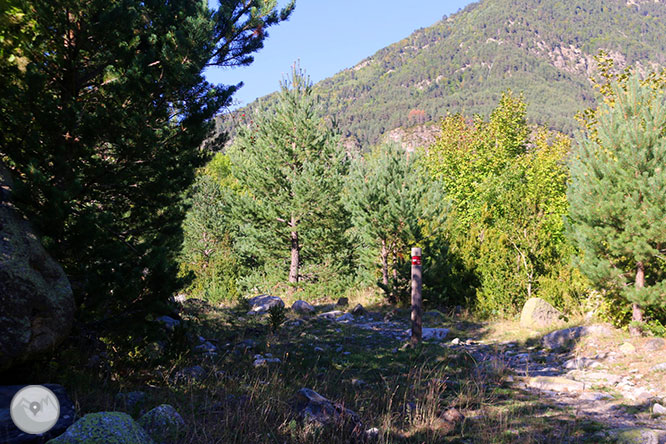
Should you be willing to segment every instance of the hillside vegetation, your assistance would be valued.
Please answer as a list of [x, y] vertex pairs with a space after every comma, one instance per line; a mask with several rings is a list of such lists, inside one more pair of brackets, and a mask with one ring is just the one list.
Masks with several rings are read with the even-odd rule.
[[[594, 93], [589, 78], [595, 71], [594, 56], [601, 50], [608, 52], [620, 66], [632, 65], [646, 71], [666, 62], [666, 5], [662, 2], [635, 2], [594, 0], [495, 0], [474, 3], [463, 10], [379, 51], [356, 65], [316, 84], [315, 91], [321, 95], [324, 112], [336, 121], [344, 137], [352, 144], [364, 146], [378, 142], [383, 134], [397, 127], [407, 127], [433, 120], [437, 121], [448, 113], [479, 114], [488, 115], [498, 102], [502, 92], [508, 89], [523, 93], [528, 104], [527, 121], [571, 134], [579, 127], [574, 117], [578, 111], [595, 106]], [[233, 131], [233, 123], [252, 113], [243, 108], [234, 115], [221, 118], [222, 127]], [[273, 94], [258, 100], [248, 107], [266, 109], [276, 100]]]

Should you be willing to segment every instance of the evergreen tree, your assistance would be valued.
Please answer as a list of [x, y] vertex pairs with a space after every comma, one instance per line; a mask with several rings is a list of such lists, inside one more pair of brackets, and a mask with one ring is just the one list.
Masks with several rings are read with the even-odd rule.
[[209, 65], [230, 66], [251, 63], [251, 54], [262, 46], [266, 28], [287, 18], [293, 5], [278, 11], [273, 0], [224, 0], [216, 11], [208, 10], [207, 2], [186, 0], [160, 1], [53, 0], [19, 2], [39, 39], [26, 40], [22, 48], [28, 62], [15, 70], [16, 81], [0, 85], [0, 151], [5, 155], [17, 181], [16, 201], [41, 232], [44, 244], [63, 265], [72, 282], [79, 304], [102, 317], [111, 317], [120, 310], [130, 311], [148, 302], [163, 300], [178, 286], [174, 260], [181, 243], [182, 195], [194, 179], [194, 171], [208, 157], [200, 147], [212, 129], [212, 118], [221, 106], [227, 105], [237, 86], [214, 86], [204, 81], [202, 71]]
[[346, 205], [352, 216], [354, 226], [363, 241], [363, 245], [376, 255], [372, 261], [375, 265], [378, 258], [381, 271], [380, 287], [384, 290], [388, 300], [393, 303], [397, 302], [401, 293], [405, 292], [405, 281], [400, 274], [400, 270], [406, 262], [411, 246], [420, 245], [426, 236], [441, 226], [446, 216], [446, 205], [442, 191], [442, 185], [436, 181], [428, 180], [419, 166], [417, 153], [407, 153], [397, 145], [383, 145], [377, 152], [370, 155], [364, 160], [357, 161], [349, 178]]
[[666, 94], [640, 82], [634, 74], [627, 82], [614, 82], [612, 86], [612, 101], [608, 101], [596, 112], [592, 138], [588, 134], [581, 138], [571, 158], [571, 181], [568, 191], [570, 206], [570, 235], [582, 251], [581, 269], [597, 285], [617, 289], [627, 301], [632, 303], [632, 333], [639, 333], [639, 325], [643, 320], [643, 308], [647, 306], [665, 307], [666, 303], [666, 277], [664, 255], [666, 248], [666, 227], [663, 222], [666, 215], [666, 176], [664, 169], [666, 158]]
[[313, 93], [311, 82], [299, 68], [294, 67], [291, 76], [282, 82], [278, 102], [274, 107], [257, 114], [251, 124], [241, 129], [230, 152], [234, 174], [244, 192], [235, 207], [235, 214], [240, 222], [239, 249], [250, 262], [259, 265], [276, 266], [281, 271], [288, 262], [288, 281], [292, 292], [303, 276], [300, 270], [305, 262], [317, 262], [324, 256], [336, 254], [340, 240], [344, 238], [346, 219], [340, 200], [340, 192], [348, 162], [336, 135], [319, 113], [318, 99]]

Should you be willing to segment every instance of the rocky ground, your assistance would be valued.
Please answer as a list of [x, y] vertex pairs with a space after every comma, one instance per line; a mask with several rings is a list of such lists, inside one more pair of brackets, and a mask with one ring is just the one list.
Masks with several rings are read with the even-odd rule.
[[[313, 306], [301, 300], [288, 309], [280, 299], [267, 297], [249, 302], [249, 306], [217, 309], [196, 301], [184, 301], [180, 314], [155, 320], [171, 338], [179, 338], [189, 351], [175, 355], [169, 353], [169, 340], [142, 344], [141, 356], [157, 355], [143, 371], [121, 372], [109, 367], [110, 356], [86, 356], [85, 369], [108, 378], [105, 383], [84, 385], [82, 373], [63, 378], [63, 372], [51, 372], [50, 380], [64, 384], [75, 403], [79, 420], [58, 443], [81, 434], [89, 423], [121, 424], [125, 430], [147, 430], [154, 442], [211, 443], [304, 443], [315, 442], [440, 443], [666, 443], [666, 341], [659, 338], [632, 338], [605, 325], [574, 326], [549, 332], [474, 322], [457, 313], [425, 312], [424, 344], [415, 348], [406, 345], [410, 333], [409, 312], [381, 306], [364, 307], [346, 302]], [[172, 430], [164, 437], [165, 424], [172, 424]], [[109, 419], [97, 412], [114, 412]], [[161, 425], [154, 427], [156, 414]]]

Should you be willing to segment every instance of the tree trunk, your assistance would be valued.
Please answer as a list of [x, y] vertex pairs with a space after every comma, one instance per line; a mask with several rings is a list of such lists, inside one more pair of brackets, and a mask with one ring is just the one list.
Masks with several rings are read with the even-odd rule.
[[[644, 264], [638, 261], [635, 282], [635, 288], [640, 289], [644, 288], [645, 284], [645, 277]], [[643, 322], [643, 311], [641, 307], [636, 303], [632, 303], [632, 323], [638, 324]], [[630, 327], [630, 332], [632, 336], [639, 336], [642, 334], [642, 330], [638, 325], [634, 325]]]
[[389, 284], [388, 263], [388, 255], [389, 253], [386, 245], [386, 241], [382, 240], [381, 256], [382, 266], [382, 283], [384, 287], [388, 297], [391, 297], [388, 293]]
[[289, 283], [292, 284], [289, 291], [291, 295], [295, 290], [295, 284], [297, 284], [299, 280], [300, 256], [300, 247], [299, 243], [298, 232], [296, 229], [296, 222], [294, 217], [292, 217], [291, 222], [292, 229], [291, 236], [291, 262], [289, 276]]

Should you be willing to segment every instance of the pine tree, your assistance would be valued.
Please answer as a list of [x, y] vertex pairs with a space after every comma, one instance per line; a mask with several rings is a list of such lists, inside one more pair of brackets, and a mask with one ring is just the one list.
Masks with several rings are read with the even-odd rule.
[[385, 291], [386, 297], [390, 302], [395, 303], [404, 289], [405, 282], [401, 282], [400, 269], [409, 253], [409, 248], [420, 244], [426, 236], [441, 226], [446, 216], [446, 203], [441, 192], [443, 186], [438, 182], [427, 179], [419, 165], [417, 153], [407, 153], [397, 145], [382, 145], [378, 152], [371, 154], [364, 160], [357, 161], [349, 177], [346, 205], [352, 216], [354, 226], [369, 250], [378, 255], [381, 274], [380, 287]]
[[207, 155], [200, 147], [212, 129], [212, 118], [221, 107], [228, 104], [237, 86], [213, 86], [203, 79], [203, 69], [209, 65], [232, 66], [251, 63], [251, 54], [262, 46], [266, 28], [287, 18], [294, 4], [279, 12], [273, 0], [243, 0], [223, 1], [217, 10], [209, 10], [206, 1], [176, 0], [167, 2], [154, 0], [57, 0], [19, 2], [38, 39], [26, 39], [21, 49], [27, 60], [23, 70], [15, 71], [16, 82], [0, 84], [0, 148], [16, 178], [16, 202], [40, 231], [45, 246], [63, 265], [73, 285], [79, 304], [96, 318], [111, 318], [120, 311], [133, 311], [150, 302], [164, 301], [177, 286], [175, 260], [182, 239], [183, 193], [193, 181], [195, 168], [205, 163]]
[[312, 84], [300, 68], [294, 67], [291, 75], [282, 84], [276, 107], [258, 113], [250, 125], [240, 129], [230, 153], [234, 173], [244, 193], [235, 207], [235, 213], [241, 225], [238, 248], [250, 262], [283, 268], [288, 262], [288, 281], [292, 292], [302, 279], [301, 269], [305, 261], [315, 262], [324, 255], [335, 253], [336, 245], [344, 236], [346, 218], [340, 200], [340, 192], [347, 167], [346, 157], [333, 130], [319, 114], [318, 99], [313, 93]]
[[570, 235], [582, 251], [581, 269], [597, 286], [615, 289], [632, 305], [632, 333], [639, 333], [639, 325], [643, 320], [643, 308], [649, 306], [665, 307], [666, 303], [666, 270], [664, 256], [666, 249], [666, 173], [663, 168], [666, 163], [666, 94], [641, 83], [634, 74], [626, 83], [613, 82], [613, 101], [607, 101], [596, 113], [593, 131], [581, 138], [571, 158], [571, 182], [568, 189], [570, 208]]

